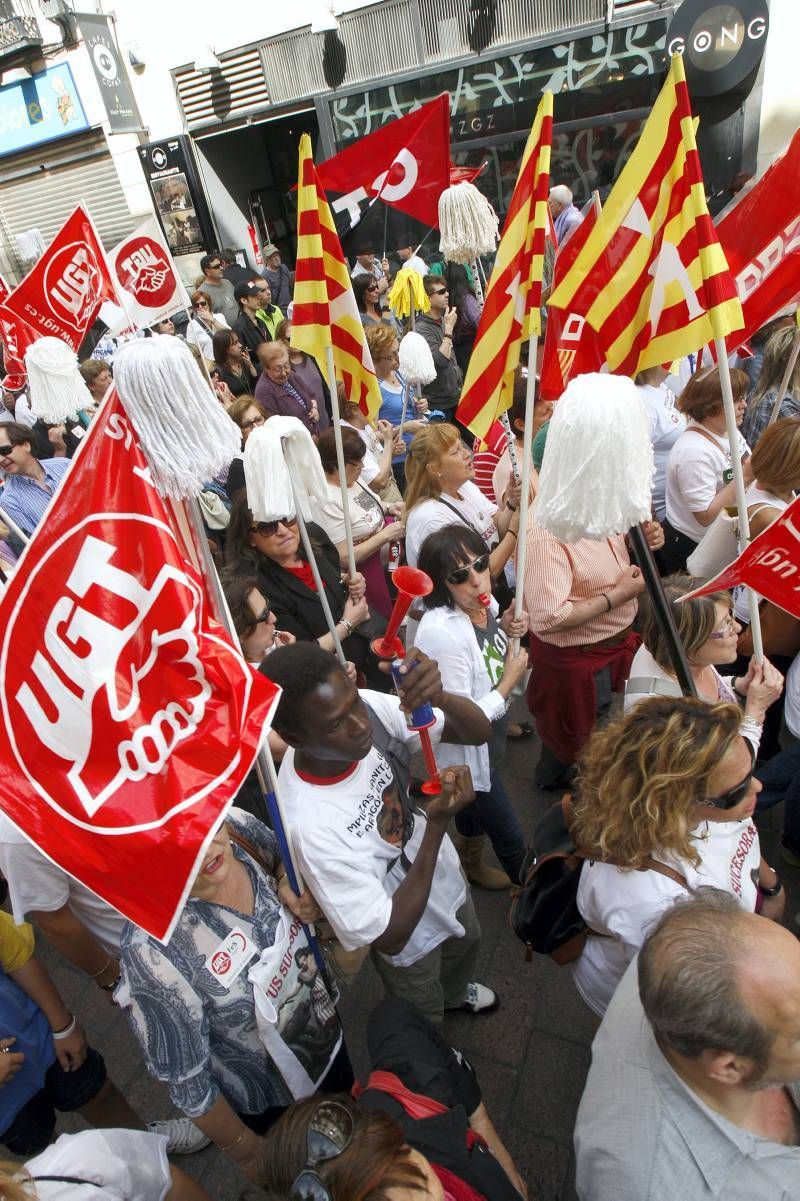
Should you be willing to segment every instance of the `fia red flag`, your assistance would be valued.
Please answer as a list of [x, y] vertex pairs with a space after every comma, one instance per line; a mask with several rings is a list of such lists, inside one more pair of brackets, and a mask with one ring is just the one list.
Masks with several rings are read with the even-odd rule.
[[800, 618], [800, 498], [798, 498], [769, 526], [749, 544], [733, 563], [702, 587], [688, 594], [687, 597], [700, 596], [730, 589], [738, 584], [746, 585], [796, 618]]
[[377, 198], [429, 226], [438, 227], [438, 199], [450, 182], [450, 129], [449, 96], [444, 93], [405, 116], [388, 123], [316, 167], [319, 181], [325, 191], [343, 193], [330, 203], [335, 216], [348, 215], [351, 229], [358, 224], [371, 200]]
[[[572, 376], [599, 371], [605, 362], [603, 351], [596, 333], [582, 315], [549, 307], [539, 386], [539, 397], [546, 401], [558, 401]], [[593, 197], [582, 209], [583, 220], [559, 246], [556, 253], [552, 289], [556, 288], [570, 269], [593, 229], [597, 219], [597, 210]]]
[[114, 287], [101, 243], [88, 213], [79, 205], [67, 220], [40, 259], [18, 286], [5, 300], [6, 307], [39, 335], [59, 337], [77, 351], [105, 299], [116, 301]]
[[94, 419], [57, 494], [0, 599], [0, 704], [0, 757], [4, 767], [0, 809], [50, 859], [146, 931], [165, 941], [169, 936], [211, 835], [252, 765], [279, 693], [272, 683], [248, 666], [210, 615], [205, 588], [170, 521], [170, 510], [158, 495], [117, 394], [112, 389]]
[[743, 193], [715, 222], [717, 234], [735, 280], [745, 322], [744, 329], [729, 334], [725, 343], [731, 351], [745, 341], [783, 308], [800, 300], [800, 131], [798, 129], [783, 155], [773, 164], [750, 190]]

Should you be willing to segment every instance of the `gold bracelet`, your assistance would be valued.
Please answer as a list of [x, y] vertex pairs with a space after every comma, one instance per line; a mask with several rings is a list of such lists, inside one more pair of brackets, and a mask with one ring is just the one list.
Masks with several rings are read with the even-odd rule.
[[226, 1146], [216, 1148], [222, 1153], [226, 1153], [230, 1151], [242, 1142], [245, 1137], [245, 1132], [242, 1132], [234, 1141]]
[[90, 974], [90, 978], [96, 979], [102, 975], [108, 968], [112, 964], [112, 959], [110, 955], [109, 955], [105, 963], [96, 973]]

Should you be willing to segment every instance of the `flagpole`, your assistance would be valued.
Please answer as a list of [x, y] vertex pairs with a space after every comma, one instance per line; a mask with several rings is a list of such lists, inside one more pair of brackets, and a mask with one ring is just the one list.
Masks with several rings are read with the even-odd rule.
[[[517, 539], [516, 576], [514, 607], [514, 616], [517, 620], [522, 614], [524, 604], [524, 581], [527, 553], [527, 530], [529, 506], [529, 495], [532, 457], [533, 423], [536, 380], [536, 364], [538, 344], [538, 334], [530, 334], [528, 348], [528, 369], [526, 385], [526, 396], [521, 475], [521, 491], [519, 505], [519, 522]], [[519, 652], [520, 638], [512, 638], [512, 654]]]
[[[514, 478], [515, 482], [520, 482], [520, 474], [516, 451], [515, 439], [508, 415], [507, 410], [500, 415], [500, 421], [503, 427]], [[527, 405], [527, 395], [526, 397], [526, 407]]]
[[325, 347], [328, 384], [330, 393], [339, 481], [342, 499], [349, 577], [354, 577], [357, 571], [355, 558], [353, 536], [342, 439], [342, 431], [332, 345], [330, 343]]
[[780, 408], [788, 390], [789, 383], [800, 353], [800, 310], [798, 310], [798, 324], [786, 368], [782, 378], [768, 424], [769, 426], [778, 419]]
[[[739, 541], [741, 550], [747, 547], [751, 540], [741, 456], [738, 453], [738, 433], [727, 352], [724, 338], [717, 336], [714, 341], [719, 372], [736, 498], [740, 536]], [[753, 589], [747, 588], [750, 611], [750, 627], [752, 634], [754, 658], [757, 664], [762, 664], [764, 659], [763, 643], [758, 606], [759, 596]]]
[[24, 533], [20, 528], [8, 515], [4, 509], [0, 506], [0, 518], [9, 528], [11, 532], [21, 540], [26, 545], [30, 540], [29, 536]]

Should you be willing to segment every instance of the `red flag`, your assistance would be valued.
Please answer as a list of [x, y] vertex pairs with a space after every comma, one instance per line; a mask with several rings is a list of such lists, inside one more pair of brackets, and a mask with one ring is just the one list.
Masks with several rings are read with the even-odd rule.
[[743, 193], [716, 221], [716, 230], [735, 280], [745, 320], [744, 329], [732, 332], [726, 339], [728, 349], [733, 350], [785, 307], [800, 301], [800, 130], [798, 130], [783, 155], [773, 164], [750, 190]]
[[27, 376], [24, 358], [27, 349], [37, 336], [33, 330], [23, 322], [2, 303], [0, 303], [0, 340], [3, 346], [3, 360], [6, 373], [1, 385], [10, 391], [18, 391], [26, 386]]
[[[605, 361], [601, 345], [595, 332], [582, 315], [549, 307], [538, 394], [542, 400], [558, 401], [572, 376], [599, 371]], [[556, 288], [569, 270], [592, 231], [598, 217], [593, 197], [582, 209], [583, 221], [567, 237], [557, 250], [554, 269], [552, 291]]]
[[169, 936], [211, 835], [252, 765], [278, 695], [276, 687], [248, 666], [209, 613], [205, 588], [170, 523], [170, 511], [157, 493], [116, 392], [112, 390], [90, 427], [56, 495], [0, 599], [0, 702], [0, 755], [5, 772], [0, 807], [21, 831], [49, 858], [139, 926], [164, 941]]
[[344, 194], [330, 203], [334, 214], [350, 213], [350, 229], [357, 225], [363, 215], [365, 203], [375, 197], [430, 226], [438, 227], [438, 199], [450, 182], [449, 157], [450, 124], [449, 94], [443, 93], [410, 114], [384, 125], [317, 167], [319, 181], [325, 190]]
[[456, 165], [451, 162], [449, 166], [449, 183], [451, 186], [461, 182], [473, 182], [481, 173], [485, 165], [485, 161], [477, 167], [461, 166]]
[[38, 336], [46, 335], [61, 338], [77, 351], [105, 299], [117, 300], [103, 249], [88, 213], [79, 205], [62, 227], [38, 262], [6, 300], [6, 307], [33, 329]]
[[0, 304], [2, 304], [7, 296], [10, 294], [10, 289], [2, 275], [0, 275]]
[[701, 596], [729, 589], [738, 584], [746, 585], [796, 618], [800, 618], [800, 498], [797, 498], [778, 518], [750, 543], [737, 559], [701, 588], [689, 593], [687, 597]]

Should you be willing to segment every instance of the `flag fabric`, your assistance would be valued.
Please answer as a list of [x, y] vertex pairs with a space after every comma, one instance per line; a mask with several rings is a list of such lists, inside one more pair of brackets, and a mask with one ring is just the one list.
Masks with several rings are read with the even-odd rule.
[[353, 292], [347, 263], [344, 257], [330, 210], [313, 162], [310, 137], [305, 133], [300, 140], [297, 227], [298, 240], [291, 336], [292, 347], [314, 355], [328, 384], [327, 347], [332, 348], [336, 377], [343, 381], [347, 398], [357, 403], [370, 419], [376, 416], [381, 404], [380, 391]]
[[732, 205], [716, 218], [716, 232], [735, 280], [744, 316], [744, 328], [727, 337], [728, 350], [733, 350], [788, 305], [800, 302], [800, 130], [797, 130], [786, 150], [749, 190], [741, 192]]
[[27, 371], [25, 363], [25, 351], [37, 337], [37, 333], [22, 321], [0, 301], [0, 340], [3, 346], [3, 360], [6, 374], [2, 381], [2, 386], [10, 391], [18, 391], [25, 387], [27, 382]]
[[386, 124], [346, 148], [317, 167], [318, 180], [324, 191], [340, 193], [330, 204], [335, 215], [349, 218], [349, 229], [359, 223], [371, 201], [379, 197], [382, 202], [398, 209], [428, 226], [438, 226], [438, 199], [450, 181], [450, 120], [449, 95], [445, 92], [407, 115]]
[[770, 525], [747, 546], [731, 564], [701, 587], [688, 594], [685, 599], [729, 590], [739, 584], [745, 585], [800, 620], [800, 498], [798, 498]]
[[149, 326], [181, 309], [190, 310], [190, 300], [175, 267], [171, 254], [155, 217], [151, 217], [110, 251], [108, 260], [118, 295], [127, 316], [127, 323], [137, 328]]
[[0, 809], [46, 856], [136, 924], [163, 941], [169, 937], [210, 838], [251, 767], [280, 692], [249, 666], [211, 615], [204, 584], [188, 555], [169, 506], [159, 497], [116, 392], [112, 388], [92, 422], [52, 502], [0, 598], [0, 704], [0, 750], [4, 770]]
[[5, 300], [6, 307], [34, 330], [37, 336], [54, 336], [60, 338], [77, 351], [105, 300], [117, 301], [115, 290], [102, 245], [88, 213], [80, 204], [64, 224], [39, 260], [18, 286]]
[[522, 341], [541, 332], [542, 281], [547, 227], [553, 102], [552, 93], [546, 91], [542, 96], [523, 155], [491, 276], [456, 416], [479, 438], [484, 438], [495, 419], [510, 407], [513, 397], [514, 376], [519, 363]]
[[[596, 334], [581, 315], [549, 307], [539, 384], [539, 398], [546, 401], [554, 401], [560, 398], [572, 376], [599, 371], [604, 363], [604, 355]], [[553, 276], [553, 290], [557, 287], [574, 263], [580, 250], [588, 239], [596, 223], [598, 212], [592, 197], [582, 209], [583, 222], [571, 231], [557, 250]]]
[[610, 194], [595, 227], [550, 299], [549, 306], [583, 316], [597, 333], [610, 371], [631, 376], [648, 367], [671, 362], [743, 326], [742, 314], [734, 283], [708, 212], [682, 58], [674, 54], [667, 79], [646, 122], [637, 145]]

